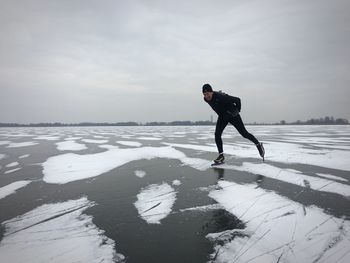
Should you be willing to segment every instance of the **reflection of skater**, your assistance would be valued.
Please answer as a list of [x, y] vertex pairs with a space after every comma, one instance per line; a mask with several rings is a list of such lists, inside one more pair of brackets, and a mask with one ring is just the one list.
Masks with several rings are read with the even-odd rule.
[[218, 168], [214, 168], [214, 170], [216, 173], [217, 171], [218, 181], [223, 180], [224, 180], [224, 177], [225, 169]]
[[231, 123], [238, 131], [243, 137], [248, 139], [253, 142], [256, 146], [259, 152], [260, 156], [264, 159], [265, 152], [264, 149], [263, 144], [258, 141], [254, 136], [247, 131], [244, 125], [239, 113], [241, 109], [241, 100], [237, 97], [230, 96], [224, 93], [220, 92], [213, 91], [211, 86], [209, 84], [205, 84], [202, 88], [203, 93], [205, 102], [207, 102], [218, 115], [215, 132], [215, 140], [219, 154], [219, 156], [213, 161], [217, 164], [223, 163], [225, 158], [224, 159], [223, 144], [221, 136], [224, 130], [228, 123]]
[[262, 175], [258, 174], [255, 180], [258, 186], [258, 187], [262, 187], [263, 182], [265, 177]]

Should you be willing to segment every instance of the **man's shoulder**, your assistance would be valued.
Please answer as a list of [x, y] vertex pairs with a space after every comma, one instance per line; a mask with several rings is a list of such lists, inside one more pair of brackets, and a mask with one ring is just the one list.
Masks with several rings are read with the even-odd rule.
[[214, 94], [212, 95], [216, 95], [214, 96], [220, 99], [223, 99], [230, 96], [231, 95], [226, 94], [225, 92], [219, 91], [214, 91]]

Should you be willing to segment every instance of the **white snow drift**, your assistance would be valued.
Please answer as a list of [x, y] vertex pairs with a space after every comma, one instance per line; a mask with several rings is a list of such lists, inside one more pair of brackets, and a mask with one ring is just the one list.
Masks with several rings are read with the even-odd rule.
[[17, 190], [26, 186], [30, 183], [31, 183], [31, 181], [27, 181], [23, 180], [24, 181], [17, 181], [2, 187], [0, 187], [0, 199], [4, 198], [9, 195], [16, 193]]
[[51, 157], [45, 162], [43, 164], [44, 181], [48, 183], [53, 183], [62, 184], [78, 180], [94, 177], [100, 175], [129, 162], [142, 159], [165, 158], [174, 159], [178, 159], [185, 164], [195, 168], [204, 170], [209, 167], [208, 161], [206, 160], [195, 158], [189, 158], [181, 152], [170, 147], [142, 147], [140, 148], [116, 149], [111, 149], [101, 153], [81, 155], [69, 153]]
[[[348, 171], [350, 171], [350, 151], [343, 150], [321, 149], [312, 149], [306, 148], [299, 144], [276, 142], [269, 142], [265, 144], [266, 155], [265, 158], [267, 161], [271, 161], [285, 163], [297, 163], [317, 166]], [[224, 150], [226, 154], [236, 156], [242, 158], [260, 158], [260, 157], [256, 148], [253, 144], [237, 143], [230, 145], [225, 145]], [[178, 148], [192, 149], [194, 150], [210, 152], [217, 152], [216, 146], [205, 146], [190, 144], [163, 143], [166, 145]]]
[[137, 200], [134, 204], [137, 209], [140, 216], [150, 224], [160, 224], [160, 220], [164, 219], [166, 217], [171, 213], [173, 204], [175, 203], [176, 197], [176, 193], [174, 189], [170, 185], [166, 183], [160, 184], [154, 184], [149, 186], [142, 190], [137, 196]]
[[247, 226], [242, 230], [235, 229], [219, 233], [209, 234], [207, 237], [216, 243], [215, 248], [216, 252], [212, 255], [215, 262], [331, 262], [348, 263], [350, 242], [349, 238], [350, 222], [325, 213], [317, 207], [307, 207], [271, 192], [258, 188], [255, 184], [243, 185], [225, 181], [219, 181], [218, 184], [221, 189], [211, 191], [209, 195], [231, 213], [238, 217]]
[[85, 144], [81, 144], [74, 141], [68, 140], [67, 141], [61, 142], [56, 143], [57, 147], [58, 150], [63, 151], [78, 151], [87, 149], [86, 145]]
[[139, 147], [143, 145], [139, 142], [133, 141], [117, 141], [117, 143], [125, 146]]
[[[255, 174], [263, 175], [263, 176], [290, 183], [304, 187], [306, 182], [307, 182], [309, 188], [314, 189], [312, 190], [327, 192], [339, 194], [350, 198], [350, 185], [345, 184], [337, 182], [332, 180], [320, 178], [312, 176], [305, 175], [299, 172], [294, 172], [287, 169], [283, 169], [264, 163], [260, 164], [256, 164], [244, 162], [242, 166], [223, 166], [229, 169], [235, 169], [233, 170], [243, 171]], [[329, 179], [335, 179], [329, 176], [328, 176]]]
[[29, 142], [31, 141], [27, 142], [13, 143], [13, 142], [8, 145], [7, 148], [14, 148], [25, 147], [37, 145], [39, 143], [33, 142]]
[[142, 178], [145, 176], [146, 176], [146, 172], [141, 170], [135, 170], [134, 172], [137, 177]]
[[100, 230], [93, 224], [91, 216], [83, 214], [84, 210], [94, 205], [85, 198], [67, 201], [62, 203], [46, 204], [39, 207], [25, 214], [4, 222], [2, 224], [5, 228], [5, 233], [0, 245], [1, 262], [11, 262], [15, 263], [25, 262], [29, 263], [44, 262], [60, 263], [61, 262], [115, 262], [113, 259], [120, 262], [124, 257], [115, 252], [115, 245], [114, 241], [104, 236], [104, 231]]

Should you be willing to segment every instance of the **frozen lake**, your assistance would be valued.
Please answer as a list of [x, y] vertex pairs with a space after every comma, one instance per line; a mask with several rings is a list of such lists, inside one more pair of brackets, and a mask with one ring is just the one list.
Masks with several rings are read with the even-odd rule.
[[255, 146], [240, 136], [232, 126], [228, 126], [223, 135], [226, 164], [212, 169], [209, 164], [217, 155], [213, 126], [177, 127], [80, 127], [58, 128], [0, 128], [0, 262], [204, 262], [350, 262], [350, 126], [246, 126], [264, 144], [266, 152], [265, 163], [261, 160]]

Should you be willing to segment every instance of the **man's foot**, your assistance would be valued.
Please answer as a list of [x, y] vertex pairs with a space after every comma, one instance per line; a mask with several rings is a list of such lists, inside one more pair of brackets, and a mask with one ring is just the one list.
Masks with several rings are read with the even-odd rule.
[[225, 158], [222, 152], [220, 155], [219, 153], [219, 155], [214, 161], [215, 164], [219, 164], [224, 163]]
[[263, 143], [260, 143], [256, 144], [256, 145], [260, 155], [263, 159], [264, 162], [265, 150], [263, 146]]

